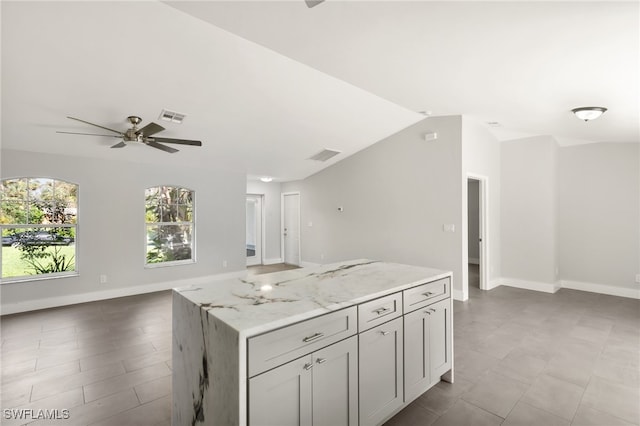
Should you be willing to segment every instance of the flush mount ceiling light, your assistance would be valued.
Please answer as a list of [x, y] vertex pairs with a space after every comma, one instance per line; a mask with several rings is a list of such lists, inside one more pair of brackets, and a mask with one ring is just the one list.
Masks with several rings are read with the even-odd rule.
[[260, 178], [261, 181], [267, 183], [272, 181], [273, 179], [274, 178], [267, 176], [265, 176]]
[[600, 117], [603, 113], [607, 111], [607, 108], [601, 107], [578, 107], [580, 108], [575, 108], [571, 110], [576, 116], [578, 118], [585, 121], [589, 121]]

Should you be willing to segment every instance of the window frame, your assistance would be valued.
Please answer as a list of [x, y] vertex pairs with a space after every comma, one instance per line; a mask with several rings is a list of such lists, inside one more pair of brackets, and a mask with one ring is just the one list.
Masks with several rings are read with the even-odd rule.
[[[50, 180], [54, 182], [54, 189], [57, 182], [68, 184], [75, 186], [76, 197], [75, 202], [76, 206], [75, 219], [75, 223], [50, 223], [46, 224], [26, 223], [16, 223], [8, 224], [0, 223], [0, 236], [5, 229], [40, 229], [71, 228], [75, 228], [75, 234], [73, 242], [74, 248], [74, 269], [71, 271], [53, 272], [33, 275], [24, 275], [9, 277], [3, 277], [4, 269], [0, 261], [0, 285], [65, 278], [80, 276], [80, 252], [79, 248], [80, 224], [79, 215], [80, 207], [80, 186], [78, 183], [71, 181], [49, 176], [20, 176], [18, 177], [4, 177], [0, 178], [0, 182], [16, 180], [27, 180], [27, 182], [34, 180]], [[32, 198], [28, 197], [31, 191], [27, 190], [27, 197], [23, 200], [28, 207]]]
[[[144, 209], [145, 215], [143, 236], [145, 243], [143, 249], [144, 269], [150, 269], [195, 264], [196, 262], [196, 192], [194, 189], [180, 185], [162, 184], [146, 187], [144, 190]], [[170, 226], [168, 225], [187, 226], [191, 226], [191, 257], [188, 259], [184, 259], [149, 263], [147, 256], [148, 252], [148, 228], [151, 226]], [[156, 222], [147, 222], [146, 218], [147, 200], [147, 191], [153, 189], [162, 188], [166, 187], [178, 190], [185, 190], [191, 192], [191, 221], [169, 222], [160, 221]]]

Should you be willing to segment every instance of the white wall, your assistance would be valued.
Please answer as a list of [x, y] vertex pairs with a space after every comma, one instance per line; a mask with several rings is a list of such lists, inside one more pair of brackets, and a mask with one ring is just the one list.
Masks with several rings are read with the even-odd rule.
[[282, 262], [281, 255], [281, 234], [280, 230], [281, 224], [281, 184], [276, 182], [262, 183], [264, 182], [248, 180], [246, 184], [246, 193], [249, 194], [263, 195], [263, 202], [265, 214], [265, 230], [264, 228], [265, 240], [263, 242], [265, 249], [263, 253], [264, 263], [269, 264]]
[[640, 286], [634, 282], [635, 274], [640, 273], [640, 143], [600, 143], [559, 148], [559, 245], [560, 279], [616, 287], [623, 291], [634, 288], [637, 293]]
[[[485, 181], [488, 205], [487, 210], [489, 218], [487, 222], [488, 232], [483, 239], [485, 246], [489, 248], [486, 253], [488, 270], [486, 286], [493, 286], [492, 282], [497, 282], [501, 275], [501, 187], [502, 183], [501, 162], [501, 144], [486, 128], [483, 124], [476, 120], [463, 116], [462, 125], [462, 150], [463, 188], [463, 212], [467, 213], [467, 179], [470, 175], [482, 177]], [[468, 236], [463, 237], [463, 263], [467, 264], [468, 242]], [[463, 285], [466, 291], [468, 287], [467, 269], [463, 269]]]
[[[302, 181], [282, 184], [283, 192], [300, 191], [301, 207], [301, 253], [303, 262], [324, 263], [353, 258], [367, 258], [440, 268], [453, 271], [454, 291], [459, 298], [462, 294], [462, 209], [463, 175], [461, 165], [461, 116], [428, 118]], [[428, 132], [438, 132], [438, 140], [426, 142], [422, 136]], [[443, 223], [455, 225], [455, 233], [443, 232]], [[345, 209], [342, 213], [337, 210], [340, 205]]]
[[[245, 270], [245, 196], [246, 178], [244, 173], [226, 171], [220, 166], [205, 169], [178, 167], [174, 169], [163, 166], [9, 150], [2, 150], [1, 178], [37, 176], [57, 178], [79, 184], [79, 217], [77, 247], [77, 265], [79, 276], [48, 280], [14, 283], [3, 283], [0, 289], [4, 313], [31, 307], [47, 307], [46, 299], [61, 304], [67, 301], [82, 301], [112, 295], [126, 294], [180, 285], [179, 281]], [[196, 190], [196, 263], [178, 266], [145, 269], [144, 189], [148, 187], [165, 184], [183, 186]], [[108, 275], [107, 284], [99, 284], [99, 274]], [[226, 269], [222, 267], [223, 259], [229, 263]]]
[[542, 136], [506, 142], [502, 143], [501, 155], [502, 159], [501, 215], [502, 231], [502, 277], [511, 284], [543, 290], [551, 290], [556, 284], [557, 250], [557, 229], [556, 225], [557, 209], [557, 143], [552, 137]]

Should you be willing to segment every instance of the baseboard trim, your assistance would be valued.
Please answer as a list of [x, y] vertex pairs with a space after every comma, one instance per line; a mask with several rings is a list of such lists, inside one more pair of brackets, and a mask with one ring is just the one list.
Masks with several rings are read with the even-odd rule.
[[156, 283], [91, 292], [46, 298], [38, 299], [15, 303], [3, 304], [0, 307], [0, 315], [5, 315], [63, 306], [96, 301], [135, 295], [167, 290], [178, 287], [184, 287], [192, 285], [198, 285], [213, 281], [218, 281], [231, 278], [245, 277], [247, 273], [246, 270], [233, 272], [206, 276], [189, 279]]
[[318, 267], [322, 265], [323, 264], [318, 263], [303, 261], [301, 261], [299, 266], [304, 267]]
[[549, 283], [533, 281], [524, 280], [511, 278], [501, 278], [496, 280], [492, 281], [492, 283], [499, 285], [512, 287], [542, 292], [549, 293], [553, 293], [557, 292], [560, 288], [560, 283]]
[[577, 290], [596, 293], [629, 298], [640, 299], [640, 289], [637, 289], [625, 287], [617, 287], [609, 285], [600, 284], [567, 280], [561, 280], [560, 283], [562, 288]]
[[282, 258], [275, 258], [271, 259], [264, 259], [263, 261], [263, 265], [269, 265], [283, 263], [283, 262]]
[[456, 289], [452, 289], [452, 297], [454, 300], [463, 301], [463, 302], [467, 300], [468, 300], [468, 294], [465, 295], [463, 291], [461, 290]]
[[499, 279], [490, 280], [487, 285], [487, 289], [485, 290], [491, 290], [498, 287], [502, 285], [502, 279], [498, 278]]

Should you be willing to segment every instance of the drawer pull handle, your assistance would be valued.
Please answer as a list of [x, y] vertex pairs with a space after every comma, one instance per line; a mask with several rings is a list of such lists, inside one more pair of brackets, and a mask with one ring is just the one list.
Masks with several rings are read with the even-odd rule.
[[424, 295], [422, 296], [431, 297], [434, 293], [432, 292], [427, 292], [422, 294]]
[[384, 336], [388, 335], [390, 332], [388, 331], [382, 331], [381, 329], [380, 333]]
[[386, 312], [391, 310], [391, 309], [387, 307], [382, 307], [384, 308], [380, 308], [373, 311], [375, 313], [378, 315], [380, 315]]
[[328, 360], [325, 358], [319, 358], [315, 361], [319, 364], [322, 364]]
[[324, 334], [320, 332], [304, 338], [303, 337], [303, 342], [307, 343], [310, 342], [314, 341], [320, 338], [324, 337]]
[[436, 312], [436, 309], [432, 308], [429, 308], [429, 311], [434, 312]]
[[425, 311], [423, 312], [429, 315], [431, 315], [431, 312], [429, 311]]
[[313, 364], [311, 363], [307, 363], [302, 367], [306, 370], [309, 370], [313, 368]]

